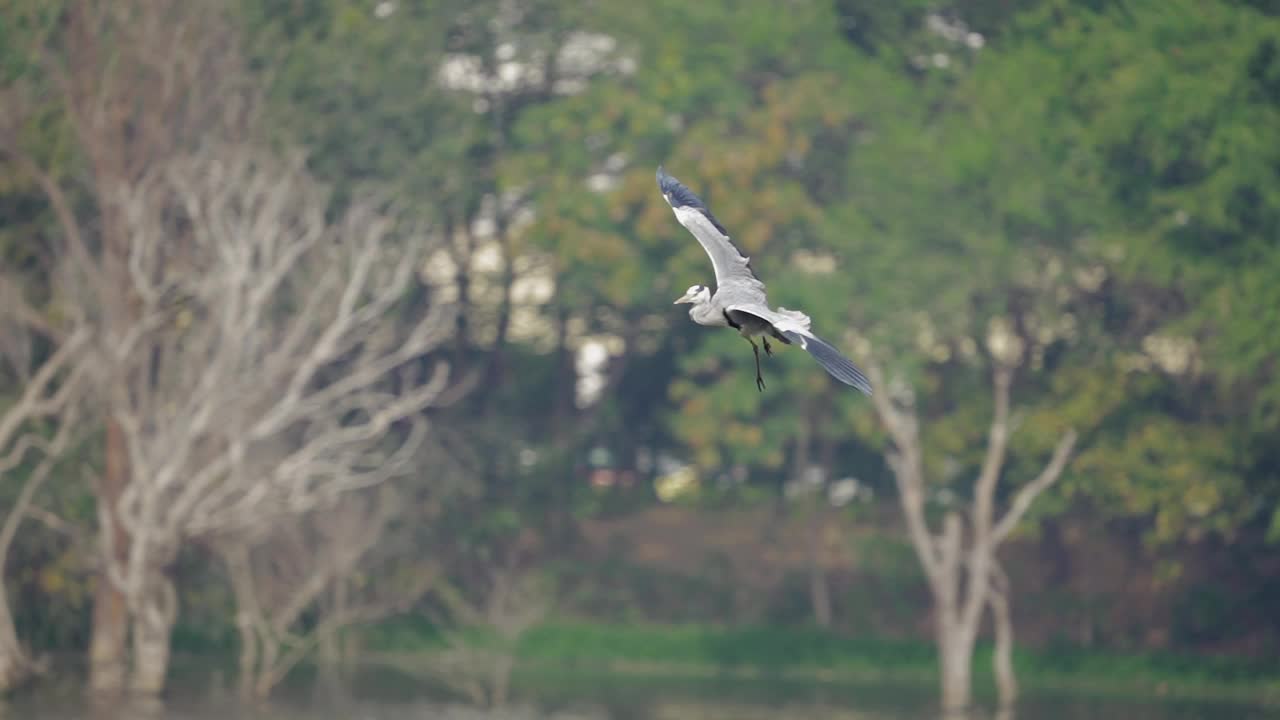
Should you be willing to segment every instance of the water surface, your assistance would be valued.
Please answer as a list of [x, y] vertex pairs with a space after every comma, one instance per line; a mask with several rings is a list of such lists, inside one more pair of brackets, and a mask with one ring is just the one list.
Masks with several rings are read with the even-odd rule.
[[[683, 720], [940, 720], [932, 687], [917, 685], [847, 685], [764, 678], [641, 678], [603, 673], [520, 676], [512, 687], [510, 702], [498, 709], [479, 707], [462, 685], [378, 668], [360, 672], [339, 691], [329, 684], [307, 682], [283, 689], [271, 703], [249, 707], [237, 703], [221, 682], [176, 687], [163, 705], [103, 706], [86, 702], [77, 684], [46, 685], [18, 696], [0, 709], [0, 718], [30, 720]], [[1061, 692], [1029, 694], [1012, 713], [1001, 713], [978, 709], [967, 720], [1280, 720], [1280, 709], [1246, 704], [1154, 698], [1116, 698]]]

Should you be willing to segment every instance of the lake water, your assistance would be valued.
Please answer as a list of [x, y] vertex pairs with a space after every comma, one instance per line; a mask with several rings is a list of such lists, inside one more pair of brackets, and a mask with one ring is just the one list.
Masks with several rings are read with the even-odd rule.
[[[508, 705], [498, 710], [478, 708], [455, 690], [424, 679], [383, 670], [363, 672], [345, 692], [288, 687], [270, 704], [247, 708], [232, 700], [222, 684], [176, 692], [164, 705], [109, 707], [86, 704], [78, 684], [66, 683], [61, 690], [50, 685], [24, 694], [0, 706], [0, 720], [388, 720], [938, 720], [932, 686], [844, 686], [828, 683], [731, 678], [696, 678], [644, 679], [597, 674], [593, 677], [517, 678]], [[968, 720], [1280, 720], [1280, 708], [1228, 703], [1168, 699], [1100, 698], [1068, 693], [1030, 693], [1011, 714], [978, 710]]]

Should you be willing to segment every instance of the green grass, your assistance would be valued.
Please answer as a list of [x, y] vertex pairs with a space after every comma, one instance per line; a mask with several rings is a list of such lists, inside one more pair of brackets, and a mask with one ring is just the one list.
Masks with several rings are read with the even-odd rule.
[[731, 668], [782, 671], [801, 669], [821, 669], [929, 671], [933, 664], [932, 648], [918, 643], [845, 638], [819, 629], [758, 627], [721, 628], [698, 625], [667, 626], [661, 625], [601, 625], [584, 623], [556, 622], [538, 626], [524, 635], [518, 648], [518, 656], [525, 660], [554, 661], [578, 661], [617, 660], [701, 666], [723, 669]]
[[[933, 645], [917, 641], [845, 636], [817, 628], [744, 627], [734, 628], [699, 625], [619, 625], [561, 620], [542, 624], [525, 633], [514, 650], [523, 667], [580, 672], [586, 669], [644, 676], [767, 676], [820, 681], [933, 683], [938, 673]], [[1067, 690], [1109, 695], [1160, 696], [1280, 703], [1280, 663], [1164, 654], [1129, 654], [1073, 649], [1018, 651], [1013, 658], [1020, 683], [1029, 692]], [[442, 646], [438, 635], [424, 623], [400, 622], [379, 628], [366, 637], [369, 651], [401, 654], [430, 653]], [[979, 646], [974, 661], [975, 690], [982, 696], [993, 693], [989, 647]]]

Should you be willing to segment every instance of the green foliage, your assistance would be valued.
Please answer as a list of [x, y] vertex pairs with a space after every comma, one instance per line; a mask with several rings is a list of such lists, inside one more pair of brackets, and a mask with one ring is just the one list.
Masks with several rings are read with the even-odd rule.
[[1106, 192], [1116, 221], [1110, 234], [1123, 238], [1124, 270], [1169, 285], [1182, 297], [1173, 319], [1185, 318], [1180, 328], [1204, 340], [1205, 353], [1226, 380], [1249, 383], [1262, 391], [1255, 399], [1267, 422], [1275, 422], [1277, 395], [1273, 359], [1279, 349], [1273, 328], [1280, 326], [1279, 301], [1272, 278], [1280, 267], [1276, 230], [1280, 225], [1280, 148], [1271, 129], [1280, 124], [1280, 57], [1277, 53], [1280, 19], [1233, 4], [1181, 1], [1159, 6], [1144, 4], [1095, 12], [1074, 12], [1061, 21], [1044, 14], [1026, 21], [1045, 46], [1021, 52], [1051, 52], [1070, 79], [1070, 114], [1074, 115], [1089, 154], [1090, 174]]
[[60, 13], [64, 12], [66, 3], [62, 0], [51, 0], [44, 2], [37, 0], [4, 0], [0, 5], [0, 86], [7, 85], [18, 79], [42, 72], [39, 55], [43, 42], [55, 31]]

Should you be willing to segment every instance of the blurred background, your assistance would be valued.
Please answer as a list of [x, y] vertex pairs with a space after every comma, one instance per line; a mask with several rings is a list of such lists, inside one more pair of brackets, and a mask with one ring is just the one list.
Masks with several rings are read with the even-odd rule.
[[[0, 684], [16, 717], [76, 717], [89, 698], [105, 716], [242, 717], [926, 718], [944, 710], [1036, 718], [1267, 717], [1280, 698], [1280, 5], [1272, 0], [779, 0], [775, 2], [478, 0], [2, 0], [0, 23]], [[771, 302], [808, 311], [817, 330], [873, 376], [874, 399], [837, 384], [794, 346], [765, 359], [766, 391], [756, 392], [748, 346], [730, 332], [696, 327], [672, 300], [714, 277], [706, 254], [674, 218], [653, 181], [659, 162], [706, 200], [769, 287]]]

